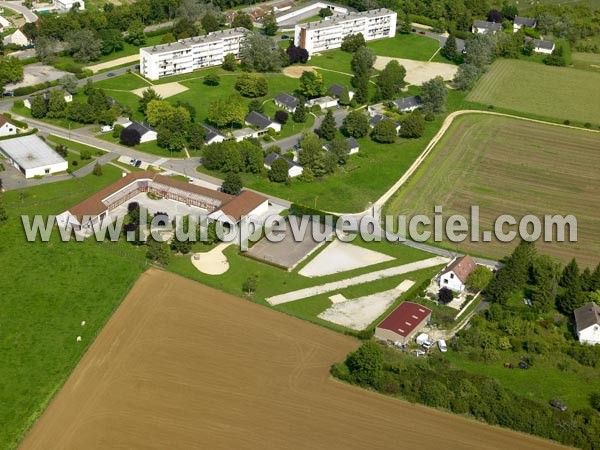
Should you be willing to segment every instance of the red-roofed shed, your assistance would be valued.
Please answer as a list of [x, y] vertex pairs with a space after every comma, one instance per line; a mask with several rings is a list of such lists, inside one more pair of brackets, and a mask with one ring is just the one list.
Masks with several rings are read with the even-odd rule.
[[375, 336], [380, 339], [396, 342], [406, 343], [412, 339], [425, 325], [429, 320], [431, 316], [431, 310], [419, 304], [411, 302], [403, 302], [378, 325], [375, 330]]

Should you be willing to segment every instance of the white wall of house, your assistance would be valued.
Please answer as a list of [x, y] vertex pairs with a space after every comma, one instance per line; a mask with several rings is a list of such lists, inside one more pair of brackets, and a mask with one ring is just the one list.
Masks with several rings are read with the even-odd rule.
[[0, 136], [4, 136], [13, 135], [17, 133], [18, 132], [18, 128], [13, 124], [7, 121], [4, 125], [0, 126]]
[[600, 325], [596, 324], [582, 330], [578, 334], [578, 336], [580, 343], [585, 344], [593, 345], [600, 344]]
[[290, 167], [288, 171], [288, 175], [291, 179], [292, 178], [302, 175], [303, 171], [303, 167], [298, 165], [297, 165]]
[[445, 287], [455, 292], [462, 292], [465, 290], [465, 286], [462, 282], [454, 272], [455, 271], [450, 271], [440, 276], [439, 281], [440, 288]]
[[538, 47], [534, 47], [534, 52], [542, 54], [552, 54], [555, 48], [555, 45], [553, 45], [551, 49], [544, 48]]
[[142, 135], [140, 139], [140, 143], [144, 143], [149, 142], [156, 141], [157, 137], [157, 132], [155, 131], [148, 131]]

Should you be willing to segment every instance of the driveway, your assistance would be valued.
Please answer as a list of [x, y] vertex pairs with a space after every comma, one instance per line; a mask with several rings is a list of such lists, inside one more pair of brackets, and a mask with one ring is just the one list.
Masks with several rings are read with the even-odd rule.
[[18, 1], [0, 1], [0, 7], [10, 9], [19, 13], [24, 16], [26, 22], [36, 22], [38, 19], [37, 15], [30, 10], [24, 6]]

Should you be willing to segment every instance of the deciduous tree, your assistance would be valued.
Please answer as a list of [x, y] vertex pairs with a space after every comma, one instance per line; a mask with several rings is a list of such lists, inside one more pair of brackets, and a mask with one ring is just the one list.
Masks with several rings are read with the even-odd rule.
[[237, 195], [241, 192], [243, 188], [241, 178], [239, 174], [234, 172], [230, 172], [226, 174], [222, 186], [223, 192], [233, 195]]
[[368, 117], [361, 111], [356, 110], [349, 113], [344, 119], [343, 124], [343, 128], [346, 134], [355, 138], [360, 138], [366, 136], [369, 132], [370, 127]]

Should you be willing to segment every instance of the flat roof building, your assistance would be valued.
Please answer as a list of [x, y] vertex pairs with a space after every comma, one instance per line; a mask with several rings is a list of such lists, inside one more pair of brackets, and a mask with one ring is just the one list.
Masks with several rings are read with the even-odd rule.
[[344, 37], [353, 34], [362, 34], [366, 41], [384, 38], [390, 38], [395, 36], [396, 30], [397, 12], [382, 8], [373, 10], [330, 17], [320, 21], [297, 24], [295, 28], [295, 45], [306, 49], [309, 54], [340, 48]]
[[66, 171], [68, 167], [68, 162], [57, 153], [41, 139], [34, 135], [29, 135], [0, 141], [0, 152], [6, 156], [11, 165], [18, 169], [28, 178]]
[[140, 48], [140, 73], [151, 81], [170, 76], [192, 72], [198, 69], [221, 65], [226, 54], [233, 54], [236, 58], [240, 57], [243, 41], [249, 30], [239, 27], [234, 29], [214, 31], [204, 36], [198, 36], [180, 40], [176, 42], [148, 47]]

